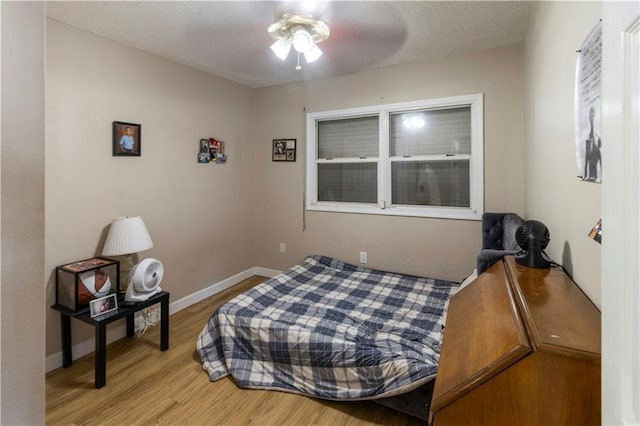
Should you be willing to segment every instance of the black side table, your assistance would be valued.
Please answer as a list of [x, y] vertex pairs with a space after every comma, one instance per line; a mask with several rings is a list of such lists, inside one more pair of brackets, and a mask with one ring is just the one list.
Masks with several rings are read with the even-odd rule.
[[161, 303], [160, 315], [161, 337], [160, 347], [161, 351], [166, 351], [169, 346], [169, 293], [163, 291], [143, 302], [139, 302], [134, 305], [127, 305], [119, 306], [117, 310], [108, 313], [101, 317], [91, 318], [90, 312], [76, 313], [61, 305], [53, 305], [52, 308], [60, 312], [63, 361], [63, 367], [71, 366], [73, 361], [72, 352], [71, 318], [77, 319], [95, 327], [96, 331], [95, 338], [95, 387], [100, 388], [106, 385], [106, 328], [108, 324], [122, 318], [126, 318], [127, 337], [135, 335], [134, 323], [135, 313], [157, 303]]

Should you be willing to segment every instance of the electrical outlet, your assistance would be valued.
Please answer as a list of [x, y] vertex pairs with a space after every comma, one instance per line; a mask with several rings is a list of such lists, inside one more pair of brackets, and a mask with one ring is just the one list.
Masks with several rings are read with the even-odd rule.
[[285, 253], [286, 249], [285, 243], [280, 243], [280, 253]]
[[360, 263], [366, 264], [368, 260], [368, 256], [367, 252], [360, 252]]

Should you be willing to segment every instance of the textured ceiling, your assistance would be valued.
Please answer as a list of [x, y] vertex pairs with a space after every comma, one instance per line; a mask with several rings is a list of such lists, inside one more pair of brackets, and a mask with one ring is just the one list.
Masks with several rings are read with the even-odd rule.
[[[73, 26], [245, 85], [256, 88], [355, 72], [419, 60], [516, 44], [524, 40], [532, 3], [524, 1], [505, 2], [479, 1], [462, 2], [452, 1], [357, 1], [307, 1], [300, 2], [243, 1], [175, 2], [86, 1], [47, 2], [47, 16]], [[295, 71], [296, 55], [290, 54], [285, 63], [278, 59], [268, 48], [273, 42], [267, 33], [267, 28], [281, 12], [308, 10], [331, 26], [331, 37], [319, 45], [325, 54], [317, 61], [307, 66], [301, 58], [303, 70]]]

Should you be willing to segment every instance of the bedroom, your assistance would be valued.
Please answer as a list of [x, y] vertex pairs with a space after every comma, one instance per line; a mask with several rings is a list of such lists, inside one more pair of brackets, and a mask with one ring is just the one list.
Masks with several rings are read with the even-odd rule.
[[[284, 269], [301, 260], [306, 254], [321, 252], [356, 263], [359, 251], [369, 252], [369, 266], [417, 274], [425, 270], [430, 275], [459, 281], [471, 269], [479, 246], [479, 222], [328, 214], [307, 214], [307, 229], [302, 233], [302, 163], [272, 164], [269, 145], [272, 138], [295, 137], [303, 141], [303, 107], [316, 111], [385, 102], [392, 102], [473, 93], [494, 94], [485, 98], [485, 211], [516, 211], [546, 222], [552, 233], [551, 256], [572, 266], [574, 278], [600, 307], [600, 248], [584, 236], [601, 215], [599, 185], [580, 183], [566, 171], [574, 162], [572, 105], [574, 57], [570, 55], [602, 14], [602, 3], [568, 4], [545, 3], [533, 6], [527, 40], [523, 45], [370, 71], [298, 84], [253, 90], [58, 23], [46, 22], [46, 133], [39, 139], [46, 156], [33, 166], [43, 182], [25, 183], [36, 188], [31, 192], [43, 209], [34, 220], [47, 226], [36, 229], [43, 256], [28, 300], [3, 290], [3, 317], [8, 314], [4, 304], [16, 297], [16, 305], [25, 304], [24, 314], [13, 312], [18, 321], [28, 321], [35, 340], [31, 349], [37, 358], [21, 361], [36, 365], [59, 352], [58, 319], [48, 307], [52, 302], [51, 270], [58, 264], [94, 255], [111, 218], [134, 211], [144, 217], [157, 246], [146, 254], [163, 260], [167, 269], [165, 282], [175, 301], [255, 266]], [[140, 122], [145, 127], [143, 153], [140, 159], [112, 158], [108, 149], [112, 120]], [[193, 161], [198, 137], [205, 135], [227, 140], [229, 163], [205, 168]], [[28, 407], [43, 407], [41, 379], [34, 379], [27, 398], [3, 393], [3, 418]], [[20, 331], [3, 322], [3, 342], [13, 342]], [[3, 344], [3, 364], [16, 356]], [[83, 209], [69, 209], [70, 200], [83, 200]], [[129, 64], [135, 71], [119, 73], [121, 63]], [[3, 367], [3, 382], [11, 383], [11, 373]], [[90, 332], [77, 333], [79, 342], [90, 338]], [[84, 176], [79, 180], [65, 172], [72, 169]], [[3, 178], [3, 207], [12, 193], [5, 191]], [[279, 253], [279, 242], [286, 242], [286, 253]], [[431, 76], [429, 84], [421, 84], [422, 75]], [[47, 294], [41, 294], [43, 275]], [[39, 402], [25, 403], [40, 394]], [[394, 81], [388, 90], [378, 89]], [[537, 169], [530, 164], [549, 164]]]

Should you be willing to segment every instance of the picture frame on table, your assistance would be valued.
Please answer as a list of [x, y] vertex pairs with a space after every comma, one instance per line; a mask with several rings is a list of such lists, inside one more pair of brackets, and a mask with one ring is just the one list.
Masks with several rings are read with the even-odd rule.
[[96, 318], [106, 314], [114, 311], [118, 309], [117, 302], [117, 298], [115, 293], [104, 297], [93, 300], [90, 303], [90, 313], [92, 318]]
[[296, 162], [296, 139], [274, 139], [272, 149], [272, 161], [277, 162], [281, 161], [290, 162]]
[[113, 136], [112, 145], [112, 156], [141, 156], [141, 124], [114, 121], [112, 129]]

